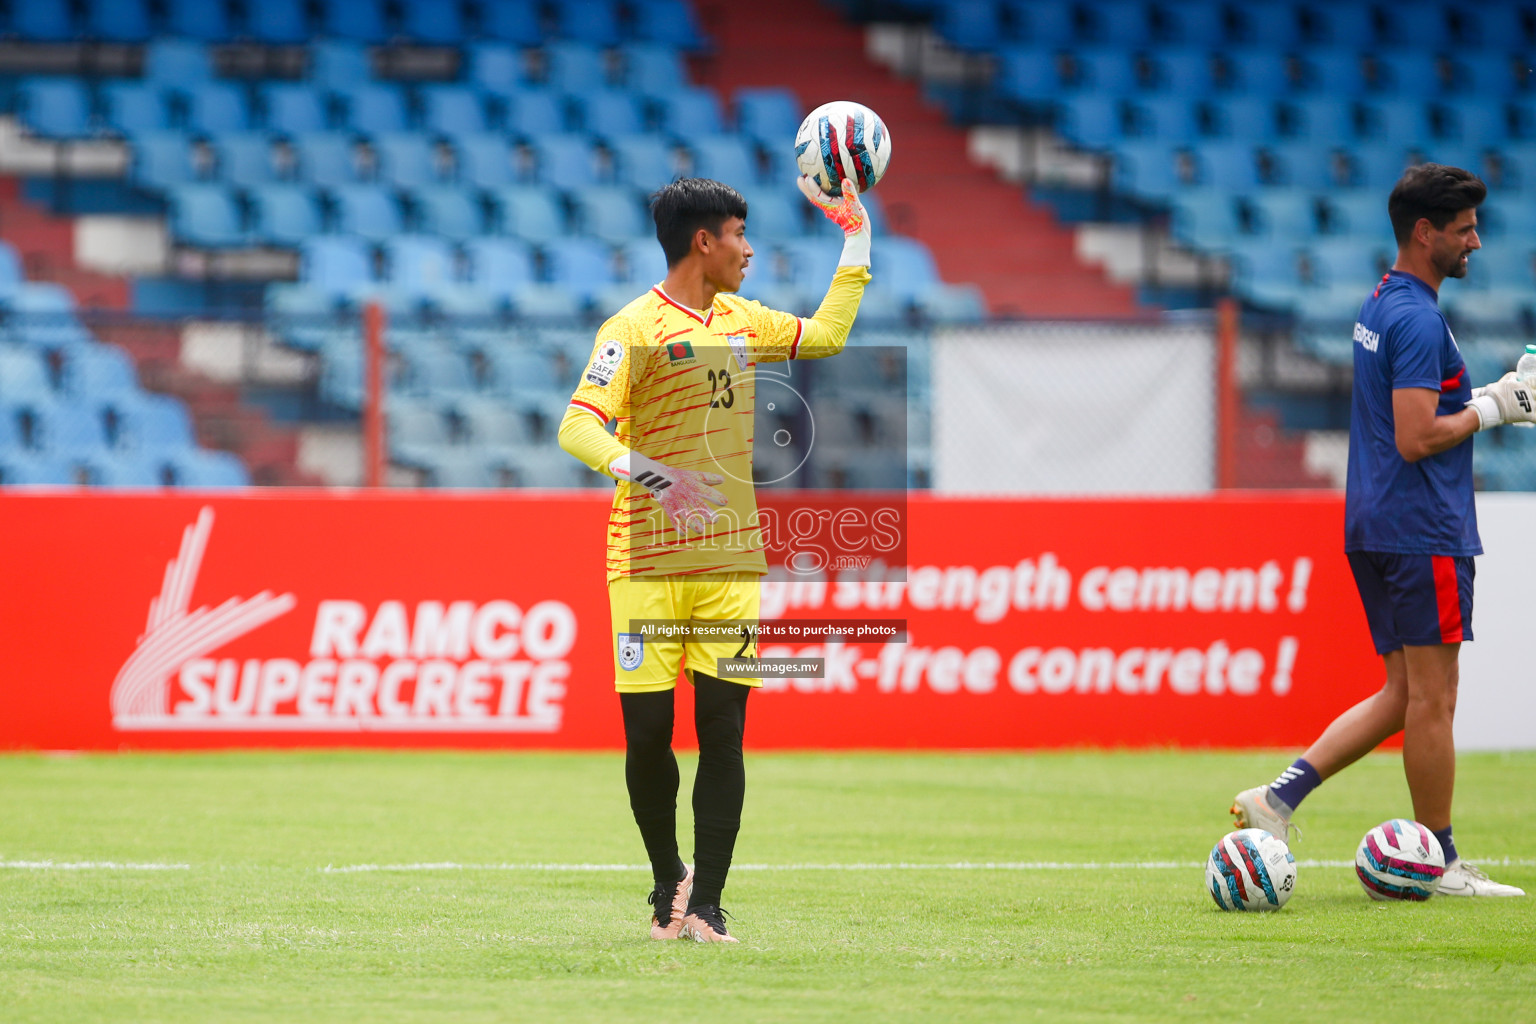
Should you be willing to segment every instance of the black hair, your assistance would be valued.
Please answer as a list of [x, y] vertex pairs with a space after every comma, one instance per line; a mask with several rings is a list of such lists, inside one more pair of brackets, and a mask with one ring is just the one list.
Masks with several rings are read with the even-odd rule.
[[746, 219], [749, 205], [741, 194], [729, 186], [715, 180], [703, 178], [685, 178], [669, 183], [651, 196], [651, 206], [657, 237], [670, 269], [688, 255], [695, 233], [702, 227], [718, 237], [725, 221], [733, 217]]
[[1437, 230], [1443, 229], [1463, 211], [1479, 206], [1487, 196], [1487, 186], [1473, 173], [1460, 168], [1432, 163], [1424, 163], [1408, 169], [1397, 182], [1388, 199], [1388, 210], [1395, 237], [1400, 247], [1406, 245], [1412, 234], [1414, 226], [1420, 219], [1428, 219]]

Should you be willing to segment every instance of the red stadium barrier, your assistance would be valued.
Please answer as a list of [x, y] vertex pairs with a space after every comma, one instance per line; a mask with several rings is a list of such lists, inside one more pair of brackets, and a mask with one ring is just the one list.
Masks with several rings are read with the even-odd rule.
[[[0, 497], [0, 533], [6, 547], [0, 621], [6, 669], [0, 680], [0, 747], [70, 749], [334, 746], [613, 748], [621, 744], [600, 544], [607, 502], [603, 495], [257, 492], [236, 495], [6, 494]], [[765, 748], [996, 748], [1086, 745], [1303, 746], [1339, 711], [1378, 686], [1380, 675], [1341, 549], [1342, 499], [1331, 495], [1268, 495], [1158, 500], [1019, 500], [912, 498], [907, 582], [892, 582], [881, 565], [825, 584], [765, 584], [763, 617], [906, 620], [907, 644], [764, 644], [761, 655], [823, 657], [824, 678], [769, 681], [750, 707], [748, 745]]]

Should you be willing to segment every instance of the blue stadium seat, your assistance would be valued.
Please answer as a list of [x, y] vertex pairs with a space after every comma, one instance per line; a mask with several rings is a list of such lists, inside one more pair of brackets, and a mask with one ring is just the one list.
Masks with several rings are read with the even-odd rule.
[[1337, 1], [1332, 3], [1311, 5], [1305, 10], [1312, 29], [1311, 42], [1338, 47], [1352, 47], [1358, 50], [1368, 50], [1378, 42], [1374, 12], [1366, 2]]
[[173, 472], [163, 458], [137, 453], [112, 451], [99, 458], [89, 460], [91, 482], [94, 486], [116, 489], [133, 489], [156, 488], [166, 485], [173, 476]]
[[1358, 137], [1353, 103], [1330, 97], [1317, 96], [1289, 100], [1284, 107], [1288, 134], [1296, 138], [1311, 140], [1321, 143], [1341, 144]]
[[174, 468], [176, 486], [191, 489], [226, 489], [248, 487], [251, 482], [248, 471], [238, 457], [228, 452], [200, 449], [190, 449], [170, 454], [168, 460]]
[[327, 333], [336, 326], [337, 296], [328, 290], [308, 284], [274, 283], [265, 287], [264, 308], [268, 323], [283, 341], [290, 346], [309, 351], [318, 350]]
[[1121, 189], [1146, 200], [1159, 201], [1166, 199], [1175, 193], [1196, 183], [1198, 176], [1198, 165], [1193, 155], [1183, 147], [1153, 140], [1145, 142], [1125, 143], [1115, 148], [1114, 178]]
[[49, 370], [43, 354], [29, 349], [9, 345], [0, 347], [0, 399], [10, 402], [45, 400], [52, 398], [53, 389], [49, 379]]
[[526, 242], [510, 238], [477, 238], [465, 243], [464, 249], [468, 258], [471, 280], [480, 287], [500, 297], [509, 296], [517, 288], [534, 280], [534, 267], [532, 255]]
[[[802, 239], [784, 240], [777, 245], [785, 257], [789, 283], [799, 286], [806, 294], [823, 294], [832, 276], [836, 270], [839, 254], [835, 246], [829, 246], [824, 239]], [[888, 285], [895, 279], [901, 256], [896, 256], [889, 267], [881, 272]], [[905, 268], [910, 271], [910, 260]], [[882, 244], [882, 254], [886, 250]]]
[[1496, 4], [1456, 5], [1453, 12], [1462, 25], [1468, 41], [1479, 43], [1487, 49], [1505, 48], [1511, 51], [1527, 48], [1536, 43], [1536, 23], [1527, 4], [1497, 3]]
[[885, 265], [882, 275], [886, 287], [894, 294], [902, 298], [915, 298], [940, 280], [932, 255], [921, 242], [898, 236], [889, 236], [881, 241], [882, 261]]
[[483, 395], [460, 395], [454, 400], [452, 408], [468, 443], [483, 448], [518, 448], [532, 443], [534, 439], [526, 416], [509, 404], [495, 397]]
[[608, 66], [602, 50], [597, 46], [587, 42], [571, 40], [550, 41], [543, 47], [544, 61], [544, 81], [547, 86], [559, 92], [575, 96], [608, 85]]
[[25, 279], [20, 259], [15, 249], [10, 243], [0, 240], [0, 304], [4, 303], [5, 298], [15, 290]]
[[613, 243], [650, 234], [651, 220], [646, 215], [636, 192], [628, 187], [615, 185], [594, 187], [572, 191], [571, 198], [578, 225], [588, 235]]
[[1389, 192], [1408, 165], [1409, 146], [1402, 142], [1375, 142], [1357, 144], [1350, 149], [1354, 185], [1369, 190], [1379, 190], [1383, 195]]
[[1388, 15], [1380, 21], [1385, 36], [1379, 41], [1397, 47], [1437, 45], [1442, 43], [1451, 36], [1451, 27], [1444, 6], [1438, 2], [1405, 2], [1399, 0], [1390, 6]]
[[[22, 80], [16, 88], [23, 120], [32, 131], [42, 136], [58, 138], [79, 138], [91, 133], [90, 99], [85, 86], [77, 80], [63, 79], [32, 78]], [[26, 8], [49, 6], [44, 4], [26, 4]]]
[[1389, 231], [1385, 242], [1355, 236], [1317, 239], [1306, 250], [1319, 284], [1331, 287], [1353, 288], [1359, 296], [1354, 300], [1357, 306], [1390, 265], [1394, 249]]
[[0, 483], [9, 486], [68, 486], [79, 482], [67, 461], [51, 456], [12, 451], [8, 452], [0, 451]]
[[143, 77], [164, 87], [186, 90], [213, 79], [213, 68], [206, 44], [192, 40], [161, 37], [154, 39], [145, 46], [144, 54]]
[[[695, 159], [694, 175], [712, 178], [739, 187], [761, 180], [757, 156], [751, 144], [738, 135], [708, 135], [700, 133], [687, 138]], [[780, 145], [787, 147], [794, 136], [790, 135], [778, 140]]]
[[[582, 297], [562, 284], [530, 282], [514, 286], [510, 291], [509, 302], [516, 315], [539, 320], [569, 320], [581, 314], [583, 301]], [[598, 284], [596, 289], [600, 290], [607, 284]]]
[[1452, 80], [1456, 83], [1455, 95], [1496, 100], [1511, 97], [1520, 91], [1520, 83], [1525, 72], [1526, 61], [1507, 54], [1475, 52], [1453, 62]]
[[123, 134], [133, 136], [166, 130], [168, 124], [168, 113], [161, 90], [154, 84], [139, 82], [115, 81], [106, 85], [102, 91], [107, 123]]
[[994, 0], [952, 0], [940, 8], [934, 24], [935, 29], [949, 42], [963, 49], [975, 51], [985, 51], [991, 49], [1002, 36], [1002, 26], [999, 7]]
[[539, 180], [564, 189], [580, 188], [597, 183], [595, 156], [591, 144], [585, 136], [573, 134], [539, 136], [530, 141], [537, 163]]
[[1150, 5], [1144, 0], [1098, 0], [1083, 7], [1081, 13], [1086, 22], [1086, 27], [1092, 39], [1101, 45], [1127, 50], [1142, 47], [1148, 42], [1152, 29]]
[[346, 294], [375, 281], [373, 261], [368, 248], [362, 241], [352, 238], [321, 237], [308, 240], [301, 247], [301, 279], [311, 285], [334, 295]]
[[1510, 136], [1508, 112], [1504, 105], [1485, 97], [1452, 99], [1441, 103], [1439, 107], [1447, 135], [1467, 145], [1480, 146], [1497, 146], [1503, 144]]
[[265, 113], [264, 121], [267, 129], [292, 135], [325, 131], [328, 127], [325, 106], [319, 91], [311, 85], [280, 82], [269, 82], [264, 84], [261, 91]]
[[1144, 97], [1134, 104], [1135, 120], [1141, 134], [1167, 142], [1190, 142], [1202, 134], [1198, 103], [1189, 97], [1178, 95]]
[[60, 3], [23, 3], [12, 4], [10, 28], [22, 40], [37, 42], [60, 42], [72, 40], [78, 36], [80, 30], [76, 24], [72, 5]]
[[449, 45], [456, 46], [463, 42], [466, 34], [461, 5], [453, 2], [445, 3], [440, 0], [404, 0], [401, 4], [401, 27], [404, 35], [414, 42], [431, 45]]
[[521, 53], [508, 44], [492, 42], [476, 42], [465, 47], [467, 66], [465, 80], [470, 86], [483, 92], [495, 95], [507, 95], [527, 84], [524, 62]]
[[620, 40], [620, 21], [618, 3], [614, 0], [564, 0], [556, 6], [556, 34], [563, 39], [582, 42], [604, 47], [615, 46]]
[[1064, 3], [1039, 3], [1034, 0], [1004, 0], [1005, 20], [1013, 25], [1015, 38], [1020, 42], [1033, 46], [1045, 48], [1065, 47], [1078, 43], [1074, 6]]
[[379, 43], [385, 41], [388, 34], [384, 16], [383, 5], [379, 0], [329, 0], [323, 7], [322, 27], [324, 34], [340, 39], [365, 43]]
[[744, 88], [736, 90], [734, 95], [739, 129], [742, 135], [766, 145], [781, 145], [785, 139], [793, 139], [802, 118], [802, 111], [798, 100], [790, 90], [779, 88]]
[[482, 208], [472, 193], [458, 187], [439, 186], [419, 189], [411, 193], [411, 202], [415, 215], [417, 229], [423, 233], [438, 236], [455, 241], [462, 241], [484, 234], [485, 228]]
[[566, 131], [567, 121], [563, 102], [559, 95], [547, 89], [520, 89], [508, 98], [506, 119], [507, 127], [514, 133], [525, 138], [531, 138], [560, 134]]
[[453, 140], [458, 154], [458, 167], [460, 180], [481, 189], [491, 189], [510, 184], [518, 180], [511, 149], [505, 136], [488, 132], [487, 134], [458, 136]]
[[436, 152], [425, 134], [407, 132], [379, 134], [373, 140], [373, 146], [379, 158], [379, 180], [404, 188], [429, 187], [440, 183]]
[[62, 379], [64, 390], [81, 400], [112, 398], [124, 394], [138, 394], [139, 387], [133, 361], [120, 349], [106, 343], [72, 347], [64, 361]]
[[285, 246], [297, 246], [323, 230], [323, 220], [319, 200], [311, 187], [294, 184], [267, 184], [250, 189], [248, 194], [252, 216], [251, 232], [255, 239], [266, 244]]
[[1120, 49], [1080, 49], [1074, 55], [1076, 69], [1075, 86], [1102, 94], [1127, 95], [1135, 92], [1142, 87], [1138, 76], [1136, 57], [1131, 53]]
[[307, 42], [312, 35], [305, 0], [261, 0], [260, 4], [247, 4], [244, 34], [261, 43], [281, 45], [292, 45]]
[[108, 403], [117, 424], [115, 442], [119, 449], [143, 452], [157, 452], [196, 447], [196, 442], [191, 419], [183, 402], [170, 396], [140, 392], [115, 394]]
[[514, 185], [491, 191], [491, 199], [498, 213], [501, 233], [535, 244], [547, 242], [565, 234], [565, 220], [558, 197], [551, 187], [539, 185]]
[[1221, 48], [1225, 42], [1225, 13], [1222, 4], [1205, 0], [1188, 0], [1182, 3], [1157, 5], [1152, 10], [1154, 36], [1163, 43], [1212, 49]]
[[1288, 186], [1313, 191], [1320, 191], [1348, 185], [1352, 171], [1351, 163], [1345, 151], [1325, 142], [1294, 141], [1267, 147], [1279, 163], [1281, 181]]
[[1406, 98], [1431, 98], [1442, 93], [1439, 55], [1429, 51], [1407, 50], [1388, 50], [1371, 54], [1370, 65], [1373, 72], [1373, 85], [1376, 93]]
[[635, 287], [635, 294], [664, 280], [667, 274], [667, 268], [665, 256], [658, 242], [653, 238], [633, 238], [618, 245], [619, 271], [615, 276], [621, 284]]
[[334, 90], [350, 89], [367, 81], [371, 76], [371, 69], [367, 52], [361, 44], [353, 40], [337, 39], [322, 39], [314, 42], [310, 48], [311, 64], [310, 79], [317, 86]]
[[498, 346], [485, 352], [491, 368], [491, 392], [502, 395], [525, 393], [546, 393], [560, 390], [560, 382], [556, 379], [551, 361], [544, 353], [525, 343]]
[[544, 40], [536, 0], [482, 0], [482, 14], [481, 31], [487, 38], [522, 46], [536, 45]]
[[166, 27], [170, 35], [210, 42], [227, 42], [233, 35], [226, 5], [205, 0], [168, 0], [167, 9]]
[[299, 165], [299, 176], [303, 181], [325, 188], [334, 188], [354, 183], [358, 180], [352, 138], [342, 133], [310, 133], [294, 137], [293, 142]]
[[1301, 27], [1297, 5], [1283, 2], [1257, 2], [1229, 7], [1233, 20], [1233, 42], [1249, 45], [1261, 45], [1279, 50], [1291, 49], [1301, 41]]
[[93, 339], [78, 322], [73, 295], [64, 286], [54, 283], [24, 282], [17, 285], [3, 299], [3, 306], [10, 312], [5, 324], [14, 339], [27, 346], [66, 349], [77, 344], [92, 343]]
[[1201, 145], [1197, 151], [1202, 185], [1237, 193], [1245, 193], [1256, 189], [1264, 183], [1261, 178], [1259, 165], [1254, 147], [1248, 142], [1208, 142]]
[[1245, 199], [1252, 213], [1259, 237], [1295, 243], [1304, 243], [1318, 232], [1318, 193], [1306, 189], [1286, 188], [1272, 188], [1253, 193]]
[[333, 229], [339, 233], [350, 234], [369, 241], [380, 242], [403, 231], [403, 221], [399, 205], [390, 190], [382, 186], [357, 184], [337, 187], [331, 191], [333, 203]]
[[1210, 125], [1216, 135], [1258, 143], [1269, 143], [1280, 135], [1279, 107], [1271, 97], [1238, 96], [1206, 103], [1205, 108]]
[[1067, 65], [1062, 55], [1051, 49], [1010, 48], [999, 52], [1000, 66], [994, 84], [1004, 96], [1024, 102], [1050, 102], [1061, 94], [1066, 84], [1064, 70]]
[[547, 261], [549, 281], [561, 286], [584, 302], [593, 298], [602, 288], [614, 283], [612, 254], [607, 245], [590, 238], [571, 236], [551, 240], [542, 246]]
[[[1126, 136], [1128, 127], [1133, 123], [1132, 114], [1123, 98], [1111, 95], [1093, 94], [1077, 94], [1063, 97], [1058, 104], [1058, 129], [1068, 139], [1080, 146], [1092, 149], [1111, 148]], [[1188, 117], [1189, 101], [1177, 100], [1183, 107]], [[1155, 126], [1148, 123], [1148, 134], [1155, 134]]]
[[646, 97], [657, 97], [688, 85], [688, 76], [679, 51], [666, 43], [630, 42], [621, 45], [618, 50], [623, 66], [622, 78], [624, 85]]
[[1243, 246], [1236, 247], [1232, 260], [1234, 275], [1233, 285], [1239, 292], [1261, 305], [1287, 308], [1295, 302], [1305, 286], [1301, 276], [1298, 250], [1292, 246], [1279, 244], [1269, 239], [1256, 239]]
[[1177, 196], [1173, 205], [1172, 229], [1175, 237], [1193, 247], [1211, 251], [1225, 251], [1241, 234], [1241, 223], [1235, 198], [1229, 193], [1202, 190]]
[[188, 117], [186, 126], [191, 130], [211, 134], [219, 134], [243, 131], [250, 127], [249, 106], [244, 91], [239, 87], [225, 82], [207, 82], [195, 86], [187, 94]]
[[428, 130], [455, 137], [484, 133], [490, 129], [480, 97], [472, 88], [450, 85], [424, 87], [420, 93], [423, 116], [423, 126]]
[[101, 406], [96, 400], [87, 399], [77, 402], [59, 400], [31, 402], [28, 408], [32, 421], [32, 438], [34, 447], [41, 453], [71, 459], [91, 458], [105, 452], [108, 446]]
[[409, 389], [415, 393], [440, 399], [471, 392], [475, 389], [469, 365], [461, 354], [448, 347], [434, 344], [415, 347], [405, 352], [406, 373]]
[[386, 403], [385, 414], [391, 449], [398, 447], [407, 453], [425, 446], [444, 446], [450, 443], [451, 435], [449, 420], [444, 414], [444, 403], [441, 399], [429, 396], [415, 397], [402, 396]]
[[1421, 99], [1404, 98], [1380, 99], [1359, 105], [1371, 137], [1407, 145], [1435, 138], [1430, 105]]
[[1385, 195], [1373, 190], [1340, 190], [1325, 194], [1322, 199], [1330, 234], [1348, 236], [1358, 239], [1379, 238], [1390, 235], [1392, 229], [1388, 216]]
[[188, 184], [169, 190], [168, 197], [171, 214], [171, 231], [177, 238], [190, 245], [211, 248], [239, 246], [247, 241], [242, 225], [239, 206], [228, 188], [215, 184]]
[[721, 134], [725, 129], [719, 99], [712, 90], [688, 88], [663, 98], [660, 103], [662, 114], [662, 128], [681, 140], [695, 136]]
[[143, 43], [151, 37], [153, 30], [146, 0], [89, 0], [86, 4], [86, 34], [95, 39], [109, 42], [132, 43]]
[[1366, 85], [1360, 51], [1348, 46], [1339, 48], [1310, 48], [1303, 54], [1304, 80], [1309, 91], [1331, 98], [1336, 102], [1357, 97], [1365, 92]]
[[1292, 57], [1281, 51], [1255, 47], [1227, 52], [1222, 62], [1230, 89], [1234, 92], [1252, 96], [1283, 96], [1293, 91]]
[[251, 188], [273, 183], [278, 179], [272, 157], [271, 139], [263, 131], [218, 136], [213, 139], [212, 144], [218, 161], [219, 177], [228, 184], [243, 188]]
[[[805, 233], [805, 221], [802, 215], [802, 206], [795, 204], [787, 195], [785, 190], [762, 187], [743, 186], [740, 190], [748, 203], [747, 231], [749, 240], [757, 239], [769, 242], [799, 237]], [[762, 253], [756, 258], [760, 261], [766, 258], [768, 254]]]
[[618, 182], [650, 192], [673, 180], [677, 175], [676, 149], [669, 141], [657, 135], [644, 134], [618, 137], [608, 140], [608, 146], [614, 155], [616, 163], [615, 171]]
[[579, 102], [583, 112], [583, 123], [588, 132], [604, 139], [641, 133], [646, 131], [645, 112], [636, 96], [632, 92], [616, 89], [603, 89], [588, 92], [581, 97]]
[[389, 271], [389, 283], [393, 289], [415, 295], [431, 293], [453, 283], [455, 259], [450, 244], [440, 238], [399, 234], [382, 244]]
[[197, 175], [193, 162], [188, 138], [179, 132], [156, 132], [139, 135], [134, 141], [134, 180], [151, 189], [163, 189], [196, 181]]
[[1198, 99], [1209, 96], [1218, 86], [1216, 71], [1217, 63], [1212, 53], [1203, 48], [1169, 48], [1153, 52], [1146, 57], [1152, 64], [1154, 82], [1157, 88], [1174, 95]]
[[341, 92], [346, 108], [346, 124], [356, 131], [369, 134], [404, 132], [409, 126], [404, 99], [399, 88], [390, 84], [371, 83], [358, 85]]
[[686, 49], [694, 49], [706, 45], [706, 40], [697, 22], [692, 4], [681, 0], [638, 0], [632, 6], [635, 34], [640, 40], [670, 45]]

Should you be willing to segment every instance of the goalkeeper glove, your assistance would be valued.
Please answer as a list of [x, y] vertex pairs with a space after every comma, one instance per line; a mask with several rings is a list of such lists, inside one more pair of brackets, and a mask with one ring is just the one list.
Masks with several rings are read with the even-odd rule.
[[1506, 423], [1513, 424], [1536, 423], [1536, 395], [1531, 386], [1522, 382], [1513, 372], [1491, 384], [1474, 390], [1469, 406], [1475, 410], [1479, 418], [1479, 431]]
[[723, 483], [724, 478], [716, 474], [671, 468], [636, 451], [629, 451], [610, 462], [609, 470], [616, 478], [633, 482], [645, 487], [667, 515], [679, 536], [690, 532], [703, 534], [706, 526], [715, 522], [718, 515], [708, 505], [725, 506], [728, 498], [712, 486]]
[[841, 196], [833, 197], [823, 192], [812, 178], [803, 174], [797, 182], [800, 189], [812, 203], [844, 231], [845, 242], [838, 266], [859, 266], [868, 267], [870, 263], [871, 229], [867, 211], [859, 200], [857, 191], [852, 181], [846, 178], [841, 181]]

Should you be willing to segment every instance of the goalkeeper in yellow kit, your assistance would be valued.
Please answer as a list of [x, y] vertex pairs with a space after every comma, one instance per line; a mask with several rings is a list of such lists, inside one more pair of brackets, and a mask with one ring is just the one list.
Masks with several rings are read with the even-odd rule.
[[[871, 227], [851, 182], [844, 180], [841, 197], [831, 198], [803, 177], [801, 191], [845, 231], [843, 254], [825, 298], [813, 318], [799, 318], [736, 296], [753, 251], [745, 236], [748, 204], [736, 190], [711, 179], [674, 181], [651, 197], [656, 231], [668, 264], [667, 278], [605, 322], [559, 430], [560, 446], [587, 465], [618, 480], [608, 522], [607, 561], [615, 672], [626, 736], [626, 780], [632, 809], [653, 868], [651, 937], [731, 943], [720, 902], [740, 822], [745, 786], [742, 750], [747, 696], [760, 679], [719, 676], [718, 659], [754, 656], [760, 578], [767, 570], [751, 479], [756, 366], [760, 363], [835, 355], [843, 349], [869, 277]], [[674, 690], [680, 671], [693, 683], [700, 758], [692, 799], [695, 829], [694, 870], [682, 864], [676, 838], [677, 765], [672, 749]], [[724, 624], [744, 632], [729, 639], [658, 640], [630, 629], [635, 619]], [[604, 429], [610, 419], [618, 421], [614, 436]]]

